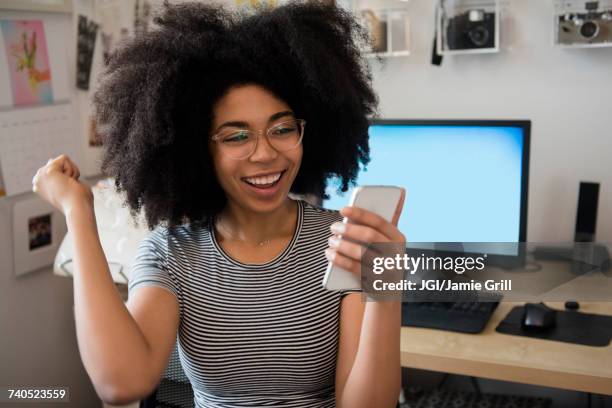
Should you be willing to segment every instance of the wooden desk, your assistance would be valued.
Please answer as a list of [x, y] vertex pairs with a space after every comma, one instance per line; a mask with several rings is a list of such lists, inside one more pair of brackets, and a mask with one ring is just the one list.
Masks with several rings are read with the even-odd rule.
[[[605, 347], [595, 347], [496, 333], [495, 329], [500, 322], [514, 306], [521, 303], [502, 302], [496, 310], [484, 331], [475, 335], [421, 328], [401, 327], [401, 366], [421, 369], [545, 386], [610, 395], [612, 395], [612, 345]], [[580, 302], [582, 312], [612, 315], [612, 303], [594, 302]], [[546, 302], [549, 306], [563, 310], [563, 302]]]

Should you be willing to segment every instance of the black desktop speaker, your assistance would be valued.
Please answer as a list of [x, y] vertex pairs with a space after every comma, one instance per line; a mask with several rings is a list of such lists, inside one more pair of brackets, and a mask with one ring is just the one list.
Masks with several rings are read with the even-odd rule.
[[599, 183], [587, 182], [580, 182], [576, 221], [574, 241], [577, 242], [593, 242], [595, 239], [597, 214], [599, 190]]
[[574, 242], [579, 243], [594, 243], [592, 244], [575, 244], [571, 247], [536, 247], [533, 253], [534, 259], [539, 260], [569, 261], [572, 265], [572, 272], [580, 275], [588, 273], [597, 268], [607, 276], [612, 277], [612, 262], [608, 248], [605, 244], [594, 244], [595, 239], [599, 190], [599, 183], [587, 182], [580, 182]]

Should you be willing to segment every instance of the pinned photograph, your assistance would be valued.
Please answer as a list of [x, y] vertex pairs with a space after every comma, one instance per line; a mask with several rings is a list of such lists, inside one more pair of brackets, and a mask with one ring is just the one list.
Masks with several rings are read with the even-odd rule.
[[89, 90], [89, 82], [91, 71], [96, 38], [98, 29], [98, 24], [90, 20], [86, 17], [80, 14], [78, 17], [77, 44], [77, 63], [76, 76], [77, 74], [76, 84], [79, 89], [85, 90]]

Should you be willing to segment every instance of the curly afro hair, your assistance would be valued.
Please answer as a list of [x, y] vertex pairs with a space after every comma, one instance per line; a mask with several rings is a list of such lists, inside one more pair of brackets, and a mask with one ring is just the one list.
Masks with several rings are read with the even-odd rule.
[[348, 11], [323, 1], [294, 2], [249, 14], [217, 5], [198, 3], [164, 4], [163, 10], [155, 19], [157, 29], [123, 42], [115, 51], [101, 76], [94, 97], [94, 116], [103, 145], [102, 173], [114, 178], [117, 191], [126, 193], [126, 201], [134, 217], [143, 208], [149, 230], [162, 223], [174, 226], [189, 222], [203, 222], [223, 210], [227, 199], [216, 179], [209, 147], [214, 105], [233, 85], [259, 84], [289, 105], [298, 117], [306, 119], [308, 136], [304, 138], [302, 164], [291, 189], [291, 193], [324, 196], [329, 178], [338, 180], [338, 191], [347, 191], [350, 184], [354, 185], [360, 166], [369, 163], [368, 116], [378, 115], [378, 98], [371, 86], [371, 73], [360, 51], [361, 41], [370, 41], [367, 32]]

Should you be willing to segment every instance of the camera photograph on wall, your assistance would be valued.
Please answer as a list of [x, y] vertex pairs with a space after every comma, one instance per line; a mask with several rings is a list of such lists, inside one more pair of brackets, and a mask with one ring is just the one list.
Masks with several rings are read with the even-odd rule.
[[467, 0], [461, 1], [440, 0], [438, 5], [437, 30], [439, 53], [459, 53], [494, 52], [498, 51], [499, 39], [499, 5], [497, 1], [471, 1]]
[[604, 46], [612, 46], [612, 2], [588, 1], [575, 1], [571, 2], [565, 1], [557, 5], [556, 26], [556, 42], [561, 45]]

